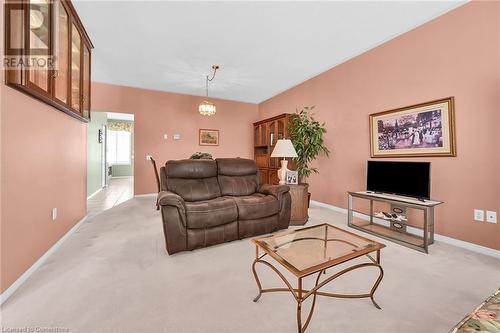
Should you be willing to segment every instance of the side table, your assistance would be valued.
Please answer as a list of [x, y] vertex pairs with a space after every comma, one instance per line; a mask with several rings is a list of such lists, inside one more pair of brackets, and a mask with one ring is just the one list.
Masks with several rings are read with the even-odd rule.
[[290, 225], [304, 225], [308, 220], [308, 183], [293, 185], [287, 185], [290, 187], [291, 203], [291, 214]]

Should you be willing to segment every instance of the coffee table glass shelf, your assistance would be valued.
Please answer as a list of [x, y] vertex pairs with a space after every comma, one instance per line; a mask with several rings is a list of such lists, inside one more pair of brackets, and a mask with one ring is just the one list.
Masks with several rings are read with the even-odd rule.
[[[380, 251], [385, 245], [339, 228], [328, 223], [295, 230], [289, 230], [251, 240], [256, 246], [256, 257], [253, 263], [252, 268], [259, 292], [253, 302], [257, 302], [263, 293], [278, 292], [290, 292], [297, 302], [297, 327], [299, 333], [304, 332], [309, 324], [313, 313], [317, 296], [345, 298], [370, 298], [376, 308], [380, 308], [374, 299], [374, 294], [383, 277], [383, 270], [380, 264]], [[362, 294], [340, 294], [320, 291], [319, 289], [335, 279], [353, 270], [371, 267], [378, 269], [379, 275], [369, 292]], [[285, 284], [286, 288], [263, 288], [256, 270], [256, 264], [262, 264], [273, 270]], [[363, 262], [352, 265], [337, 272], [333, 273], [333, 267], [363, 256], [369, 258], [368, 262]], [[277, 267], [285, 268], [297, 278], [297, 286], [293, 287]], [[302, 304], [308, 297], [312, 297], [311, 308], [304, 322], [302, 319]], [[303, 289], [303, 279], [317, 273], [313, 289]], [[267, 255], [272, 258], [280, 265], [275, 266], [271, 262], [264, 259]], [[375, 258], [371, 255], [375, 253]]]

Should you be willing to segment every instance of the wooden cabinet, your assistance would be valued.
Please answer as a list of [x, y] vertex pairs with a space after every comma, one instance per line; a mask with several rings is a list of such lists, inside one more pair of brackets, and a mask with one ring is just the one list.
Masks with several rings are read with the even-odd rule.
[[260, 177], [261, 184], [268, 184], [269, 182], [269, 169], [265, 168], [261, 168], [259, 169]]
[[56, 28], [56, 32], [58, 47], [56, 53], [56, 60], [54, 74], [54, 98], [62, 104], [67, 104], [69, 99], [68, 97], [69, 93], [68, 85], [69, 83], [69, 55], [70, 57], [69, 48], [69, 15], [67, 10], [61, 1], [57, 1], [57, 12], [56, 14], [58, 18]]
[[46, 103], [82, 121], [88, 121], [90, 114], [91, 51], [93, 46], [70, 0], [7, 0], [5, 7], [5, 58], [6, 84]]
[[270, 168], [269, 171], [269, 184], [271, 184], [275, 185], [279, 184], [278, 169], [272, 168]]
[[[281, 115], [254, 123], [254, 157], [258, 167], [262, 184], [271, 184], [275, 185], [279, 183], [278, 171], [281, 167], [281, 163], [279, 158], [271, 158], [270, 156], [278, 139], [289, 138], [288, 131], [288, 127], [292, 114], [281, 114]], [[290, 185], [291, 205], [291, 214], [290, 225], [304, 225], [308, 220], [308, 184], [300, 184], [298, 185]], [[293, 160], [288, 159], [288, 169], [295, 170], [296, 166]]]
[[[50, 81], [51, 70], [49, 66], [44, 66], [44, 60], [48, 62], [52, 46], [51, 30], [52, 24], [52, 7], [48, 0], [29, 1], [28, 7], [30, 14], [27, 19], [28, 32], [25, 36], [27, 45], [26, 52], [30, 59], [37, 59], [37, 61], [31, 64], [27, 71], [27, 87], [35, 91], [48, 95], [51, 91], [51, 79]], [[11, 31], [11, 34], [16, 32]]]
[[259, 147], [263, 147], [267, 146], [268, 141], [267, 136], [268, 138], [268, 124], [264, 123], [254, 126], [254, 146]]
[[83, 61], [82, 66], [83, 70], [82, 83], [82, 114], [84, 118], [90, 119], [90, 98], [91, 84], [90, 75], [91, 69], [90, 65], [91, 59], [91, 52], [89, 47], [85, 44], [83, 44]]
[[[287, 129], [291, 114], [281, 114], [281, 115], [267, 119], [254, 123], [254, 157], [261, 174], [261, 179], [263, 183], [270, 184], [279, 184], [279, 179], [276, 171], [282, 166], [279, 158], [271, 158], [270, 156], [278, 139], [288, 138], [288, 133]], [[289, 168], [293, 168], [293, 164], [289, 159]]]
[[76, 26], [73, 22], [71, 25], [71, 42], [70, 49], [71, 47], [70, 75], [71, 79], [70, 88], [71, 93], [70, 96], [70, 102], [71, 108], [81, 114], [81, 73], [82, 69], [81, 62], [82, 55], [81, 48], [81, 36]]

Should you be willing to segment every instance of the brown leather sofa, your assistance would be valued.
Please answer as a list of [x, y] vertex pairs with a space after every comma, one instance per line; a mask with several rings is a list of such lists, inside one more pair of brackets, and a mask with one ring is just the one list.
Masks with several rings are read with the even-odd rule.
[[166, 248], [169, 254], [204, 247], [288, 228], [291, 210], [291, 201], [288, 185], [260, 185], [258, 170], [253, 160], [236, 158], [212, 160], [189, 160], [169, 161], [160, 169], [161, 183], [161, 191], [158, 196], [158, 202], [161, 208]]

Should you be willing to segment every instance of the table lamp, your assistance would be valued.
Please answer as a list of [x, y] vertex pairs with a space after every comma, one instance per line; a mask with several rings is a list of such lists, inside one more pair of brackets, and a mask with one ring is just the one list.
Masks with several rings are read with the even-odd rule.
[[281, 167], [278, 171], [279, 184], [281, 185], [286, 184], [286, 173], [288, 170], [287, 166], [288, 162], [286, 159], [287, 157], [292, 158], [296, 158], [298, 156], [292, 143], [290, 139], [279, 139], [277, 142], [275, 147], [271, 154], [271, 157], [284, 157], [281, 161]]

